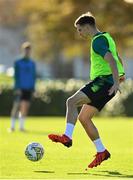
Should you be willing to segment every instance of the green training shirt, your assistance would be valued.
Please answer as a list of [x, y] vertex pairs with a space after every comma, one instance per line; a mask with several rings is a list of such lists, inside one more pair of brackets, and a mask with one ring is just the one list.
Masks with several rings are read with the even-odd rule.
[[118, 57], [115, 43], [113, 39], [110, 35], [110, 34], [105, 32], [103, 33], [99, 33], [94, 36], [91, 43], [91, 63], [90, 76], [91, 80], [95, 79], [96, 77], [104, 75], [108, 75], [112, 74], [112, 72], [111, 68], [109, 64], [104, 58], [105, 55], [107, 51], [111, 52], [116, 62], [118, 70], [120, 76], [124, 74], [124, 70], [123, 66], [120, 61]]

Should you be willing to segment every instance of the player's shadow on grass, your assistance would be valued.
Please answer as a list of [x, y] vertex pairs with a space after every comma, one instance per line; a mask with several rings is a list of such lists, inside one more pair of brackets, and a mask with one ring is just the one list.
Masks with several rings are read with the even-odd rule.
[[[100, 173], [94, 173], [92, 172], [93, 173], [88, 172], [80, 173], [77, 172], [73, 173], [66, 173], [69, 175], [89, 175], [94, 176], [92, 175], [96, 176], [107, 177], [112, 177], [127, 178], [133, 178], [133, 175], [122, 174], [119, 172], [115, 171], [96, 171]], [[100, 172], [102, 172], [105, 174], [100, 174], [102, 173]]]
[[128, 178], [133, 178], [133, 175], [121, 174], [120, 172], [116, 171], [98, 171], [101, 172], [108, 173], [107, 176], [110, 177], [115, 177]]
[[56, 172], [52, 171], [44, 170], [46, 171], [42, 170], [39, 170], [41, 171], [33, 171], [36, 173], [51, 173], [49, 174], [54, 173]]

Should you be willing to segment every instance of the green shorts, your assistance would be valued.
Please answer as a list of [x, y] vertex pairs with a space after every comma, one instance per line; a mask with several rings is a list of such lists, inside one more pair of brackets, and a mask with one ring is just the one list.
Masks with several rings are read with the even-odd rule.
[[114, 84], [112, 75], [108, 75], [106, 76], [100, 76], [95, 79], [92, 81], [91, 81], [81, 88], [80, 90], [86, 94], [91, 101], [91, 102], [88, 104], [93, 106], [95, 107], [100, 111], [108, 101], [110, 101], [115, 95], [115, 93], [114, 93], [111, 95], [109, 95], [109, 90], [113, 85]]

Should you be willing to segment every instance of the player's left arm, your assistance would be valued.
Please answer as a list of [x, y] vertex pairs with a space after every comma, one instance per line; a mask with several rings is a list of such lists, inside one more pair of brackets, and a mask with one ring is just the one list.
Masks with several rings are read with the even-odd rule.
[[[125, 73], [119, 77], [119, 81], [120, 83], [125, 81]], [[118, 58], [123, 67], [124, 67], [124, 64], [122, 59], [119, 55], [118, 53]]]
[[109, 91], [109, 95], [111, 95], [115, 92], [116, 94], [117, 91], [121, 91], [119, 89], [119, 75], [117, 65], [115, 60], [111, 52], [108, 51], [105, 55], [104, 58], [109, 64], [111, 68], [114, 82], [113, 86], [111, 87]]
[[119, 55], [118, 54], [118, 58], [122, 65], [123, 67], [123, 61]]

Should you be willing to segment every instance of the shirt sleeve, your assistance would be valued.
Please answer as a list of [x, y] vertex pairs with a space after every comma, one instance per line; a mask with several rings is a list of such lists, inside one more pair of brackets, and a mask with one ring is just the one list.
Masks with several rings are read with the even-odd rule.
[[99, 37], [94, 40], [92, 45], [93, 49], [95, 52], [103, 57], [104, 57], [107, 52], [110, 52], [109, 47], [108, 40], [105, 38], [107, 37], [101, 36]]

